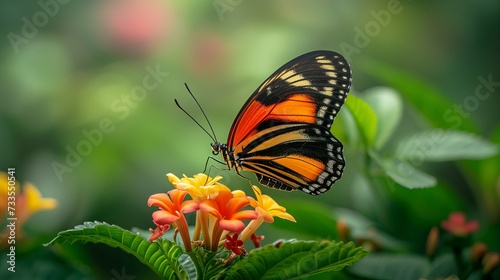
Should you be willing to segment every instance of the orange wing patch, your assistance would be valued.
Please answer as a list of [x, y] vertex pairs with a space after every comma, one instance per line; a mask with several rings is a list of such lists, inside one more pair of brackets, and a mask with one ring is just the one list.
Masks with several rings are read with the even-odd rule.
[[285, 122], [298, 123], [307, 123], [314, 124], [316, 120], [316, 110], [317, 106], [312, 98], [304, 94], [294, 94], [281, 102], [268, 106], [256, 101], [251, 103], [248, 107], [245, 113], [238, 122], [238, 130], [231, 142], [233, 145], [237, 145], [242, 142], [245, 138], [249, 137], [257, 132], [257, 126], [264, 121], [269, 120], [277, 120]]
[[316, 106], [317, 106], [314, 102], [309, 96], [301, 94], [294, 94], [284, 101], [279, 103], [272, 107], [269, 116], [265, 119], [273, 119], [296, 123], [315, 123], [316, 117]]
[[286, 157], [275, 159], [273, 161], [295, 171], [305, 177], [308, 181], [313, 182], [325, 168], [325, 166], [323, 163], [312, 158], [298, 155], [291, 155]]

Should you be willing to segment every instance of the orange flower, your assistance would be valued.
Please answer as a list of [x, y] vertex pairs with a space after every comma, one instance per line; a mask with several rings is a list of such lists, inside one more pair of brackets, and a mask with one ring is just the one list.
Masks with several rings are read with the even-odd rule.
[[221, 228], [232, 232], [239, 232], [244, 229], [245, 225], [241, 220], [252, 220], [258, 218], [258, 213], [253, 210], [245, 210], [237, 212], [242, 208], [250, 203], [249, 199], [245, 196], [234, 196], [232, 192], [228, 191], [221, 191], [215, 199], [200, 201], [200, 210], [209, 213], [218, 219]]
[[164, 226], [172, 224], [176, 227], [180, 234], [187, 252], [192, 250], [188, 227], [184, 214], [198, 210], [199, 204], [192, 200], [183, 201], [188, 191], [175, 189], [170, 191], [166, 194], [162, 193], [152, 195], [148, 200], [148, 206], [156, 206], [160, 208], [160, 210], [156, 211], [152, 214], [153, 220], [158, 227], [156, 230], [152, 231], [153, 235], [150, 239], [150, 241], [154, 240], [161, 236], [168, 228], [164, 228]]
[[219, 241], [224, 229], [231, 232], [239, 232], [245, 228], [245, 224], [241, 220], [252, 220], [258, 218], [258, 213], [253, 210], [247, 210], [239, 211], [250, 203], [248, 197], [239, 195], [235, 196], [231, 191], [223, 190], [214, 198], [205, 200], [200, 203], [200, 209], [201, 211], [210, 213], [217, 220], [212, 224], [213, 228], [210, 243], [209, 242], [211, 251], [216, 251], [218, 247]]

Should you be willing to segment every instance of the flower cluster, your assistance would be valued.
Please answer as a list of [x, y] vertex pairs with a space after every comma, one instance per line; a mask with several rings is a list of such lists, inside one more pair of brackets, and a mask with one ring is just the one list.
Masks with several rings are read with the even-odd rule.
[[[175, 227], [175, 233], [181, 236], [186, 252], [192, 252], [193, 244], [202, 245], [205, 249], [216, 252], [222, 245], [234, 254], [240, 255], [246, 252], [243, 247], [244, 242], [250, 238], [256, 246], [260, 246], [260, 241], [264, 237], [255, 235], [256, 230], [265, 222], [270, 223], [274, 221], [275, 216], [295, 222], [294, 218], [286, 212], [285, 208], [277, 204], [271, 197], [262, 194], [260, 189], [254, 185], [253, 188], [256, 198], [248, 196], [241, 190], [232, 191], [226, 186], [218, 182], [223, 177], [217, 176], [213, 179], [205, 174], [198, 174], [191, 178], [185, 176], [181, 179], [170, 173], [166, 175], [174, 188], [166, 193], [152, 194], [148, 200], [148, 206], [155, 206], [160, 208], [152, 214], [155, 229], [150, 229], [152, 235], [149, 240], [153, 241], [160, 237], [171, 227]], [[193, 235], [191, 238], [185, 214], [196, 212], [196, 221]], [[253, 209], [243, 209], [250, 205]], [[250, 221], [247, 225], [242, 221]], [[187, 194], [191, 198], [186, 200]]]

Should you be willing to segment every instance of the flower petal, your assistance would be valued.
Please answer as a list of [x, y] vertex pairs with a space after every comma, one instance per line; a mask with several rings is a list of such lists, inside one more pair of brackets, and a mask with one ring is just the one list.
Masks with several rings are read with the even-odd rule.
[[25, 183], [24, 186], [24, 192], [27, 198], [27, 203], [28, 209], [30, 213], [34, 213], [40, 210], [52, 209], [56, 207], [57, 205], [57, 200], [52, 198], [43, 198], [40, 192], [35, 186], [30, 183]]
[[245, 227], [245, 225], [242, 221], [233, 219], [231, 220], [221, 219], [219, 223], [219, 225], [222, 229], [227, 230], [231, 232], [238, 232], [242, 231]]
[[460, 212], [454, 212], [449, 215], [449, 219], [448, 219], [450, 223], [456, 226], [457, 225], [463, 225], [466, 221], [466, 217], [464, 213]]
[[155, 223], [159, 225], [171, 224], [175, 222], [179, 219], [179, 215], [175, 215], [167, 211], [162, 210], [158, 210], [158, 211], [153, 212], [152, 216]]
[[157, 194], [151, 195], [148, 200], [148, 205], [149, 207], [154, 206], [156, 206], [165, 210], [170, 210], [168, 211], [174, 212], [175, 210], [174, 206], [169, 195], [165, 193], [159, 193]]
[[257, 211], [251, 210], [244, 210], [233, 214], [231, 217], [231, 219], [242, 220], [252, 220], [257, 219], [259, 215]]
[[178, 210], [180, 209], [185, 196], [187, 195], [187, 191], [183, 190], [175, 189], [168, 192], [168, 193], [172, 201], [176, 208], [176, 210]]
[[235, 213], [239, 211], [242, 208], [250, 203], [249, 199], [245, 196], [245, 197], [238, 196], [231, 199], [230, 199], [227, 205], [227, 214], [231, 213]]
[[471, 233], [477, 231], [479, 228], [479, 222], [477, 221], [470, 221], [464, 225], [464, 230], [469, 233]]
[[220, 219], [222, 216], [219, 212], [219, 208], [216, 202], [212, 200], [205, 200], [199, 203], [199, 209], [204, 212], [207, 212], [216, 217]]
[[171, 173], [169, 173], [166, 175], [170, 182], [174, 187], [179, 183], [181, 182], [181, 179], [180, 179], [175, 175]]
[[187, 200], [182, 203], [181, 209], [181, 213], [188, 213], [193, 212], [199, 209], [199, 203], [193, 200]]

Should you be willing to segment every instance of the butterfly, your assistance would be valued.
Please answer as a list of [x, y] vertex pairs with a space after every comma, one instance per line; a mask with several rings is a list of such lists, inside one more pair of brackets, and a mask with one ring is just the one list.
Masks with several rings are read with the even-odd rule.
[[215, 140], [211, 145], [213, 155], [221, 154], [229, 169], [235, 168], [236, 172], [247, 171], [255, 173], [260, 183], [268, 187], [285, 191], [300, 190], [311, 195], [318, 195], [328, 191], [331, 187], [342, 175], [345, 164], [342, 144], [330, 131], [334, 119], [344, 103], [351, 86], [352, 76], [349, 64], [343, 56], [335, 52], [322, 50], [309, 52], [293, 59], [277, 70], [259, 86], [242, 107], [234, 121], [229, 132], [227, 144], [223, 144]]

